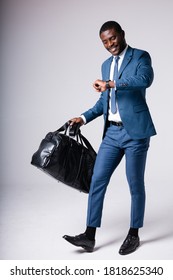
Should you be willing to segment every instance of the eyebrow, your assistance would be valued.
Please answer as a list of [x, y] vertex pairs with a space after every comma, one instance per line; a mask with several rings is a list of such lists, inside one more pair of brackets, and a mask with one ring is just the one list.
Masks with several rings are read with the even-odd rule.
[[117, 37], [117, 35], [114, 35], [106, 39], [103, 39], [102, 42], [109, 40], [110, 40], [114, 37]]

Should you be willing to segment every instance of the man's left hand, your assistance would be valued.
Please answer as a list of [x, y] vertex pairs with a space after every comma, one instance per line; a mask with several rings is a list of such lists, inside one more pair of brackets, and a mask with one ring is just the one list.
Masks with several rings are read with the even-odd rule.
[[[98, 79], [94, 82], [93, 86], [97, 92], [102, 92], [107, 90], [106, 85], [106, 81], [100, 80]], [[109, 81], [109, 86], [110, 88], [114, 88], [115, 86], [115, 82], [113, 81]]]

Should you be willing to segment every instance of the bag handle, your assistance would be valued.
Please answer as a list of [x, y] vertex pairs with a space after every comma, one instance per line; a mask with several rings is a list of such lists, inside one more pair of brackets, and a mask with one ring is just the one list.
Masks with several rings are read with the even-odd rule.
[[80, 131], [80, 127], [81, 125], [80, 123], [76, 123], [71, 126], [70, 125], [70, 121], [67, 121], [64, 125], [57, 130], [56, 131], [56, 132], [60, 132], [65, 131], [65, 135], [69, 126], [70, 126], [69, 132], [69, 136], [74, 137], [78, 135]]
[[[71, 133], [69, 130], [69, 136], [75, 137], [74, 136], [78, 137], [77, 138], [77, 140], [79, 143], [78, 138], [79, 136], [82, 146], [83, 144], [84, 143], [87, 148], [93, 153], [96, 154], [96, 153], [89, 141], [82, 135], [80, 128], [81, 125], [80, 124], [76, 124], [76, 126], [72, 125], [74, 126], [74, 129], [71, 129]], [[70, 125], [70, 121], [66, 122], [63, 126], [59, 128], [56, 132], [60, 132], [65, 131], [65, 135], [67, 132], [67, 130]]]
[[57, 130], [56, 131], [56, 132], [60, 132], [65, 131], [65, 135], [70, 124], [69, 122], [66, 122], [64, 125]]

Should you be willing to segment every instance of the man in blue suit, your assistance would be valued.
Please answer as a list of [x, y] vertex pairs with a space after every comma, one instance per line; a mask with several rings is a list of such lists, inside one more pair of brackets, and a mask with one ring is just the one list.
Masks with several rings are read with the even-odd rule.
[[150, 137], [156, 134], [155, 130], [146, 101], [146, 89], [152, 84], [153, 78], [153, 72], [150, 55], [145, 51], [133, 48], [126, 44], [125, 34], [118, 22], [108, 21], [101, 26], [100, 33], [100, 38], [105, 48], [113, 55], [102, 64], [102, 80], [96, 80], [93, 85], [96, 91], [101, 93], [97, 103], [90, 109], [85, 112], [79, 117], [71, 119], [71, 126], [75, 123], [86, 124], [103, 114], [104, 120], [104, 124], [103, 139], [99, 149], [94, 168], [88, 200], [87, 223], [87, 227], [84, 233], [74, 236], [65, 235], [64, 238], [73, 245], [82, 247], [87, 251], [92, 252], [95, 245], [95, 238], [96, 228], [101, 226], [102, 211], [105, 193], [112, 174], [124, 156], [126, 160], [126, 174], [131, 196], [131, 209], [130, 228], [126, 237], [118, 252], [122, 255], [125, 255], [134, 252], [140, 243], [138, 231], [143, 225], [145, 205], [145, 191], [144, 176], [147, 153], [149, 147]]

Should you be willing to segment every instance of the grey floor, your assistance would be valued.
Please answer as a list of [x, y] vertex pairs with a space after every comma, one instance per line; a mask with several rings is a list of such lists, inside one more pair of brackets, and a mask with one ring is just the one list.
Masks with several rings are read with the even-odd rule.
[[61, 238], [65, 234], [75, 235], [81, 233], [85, 228], [85, 220], [87, 200], [87, 195], [79, 192], [57, 182], [53, 179], [31, 166], [29, 168], [31, 174], [37, 179], [35, 185], [32, 180], [26, 184], [6, 185], [1, 186], [0, 211], [0, 260], [41, 260], [45, 259], [50, 260], [88, 260], [110, 260], [119, 259], [132, 260], [136, 259], [141, 260], [162, 260], [173, 259], [173, 224], [171, 218], [173, 211], [173, 206], [171, 193], [172, 189], [168, 182], [164, 182], [166, 189], [161, 187], [163, 182], [155, 182], [152, 179], [152, 187], [147, 186], [147, 203], [144, 228], [140, 231], [141, 245], [136, 252], [130, 255], [121, 257], [118, 253], [119, 248], [128, 230], [130, 201], [127, 184], [121, 175], [122, 170], [117, 171], [110, 183], [105, 200], [102, 224], [101, 228], [97, 230], [96, 243], [96, 247], [94, 253], [87, 253], [80, 249], [73, 246]]

